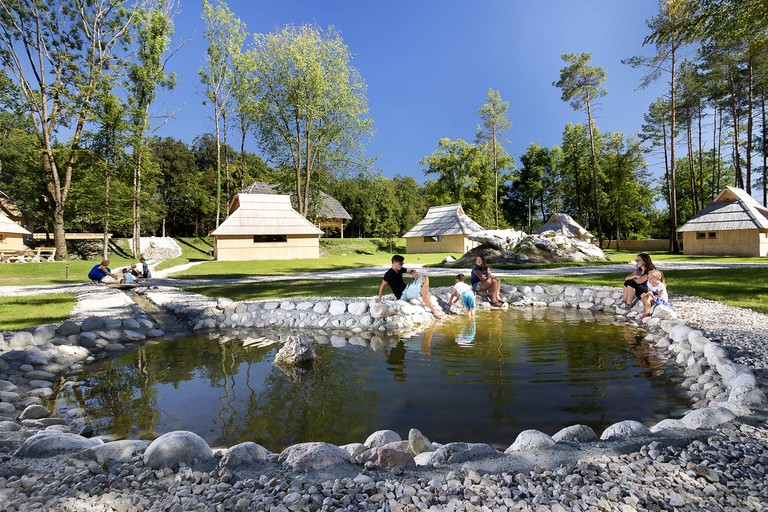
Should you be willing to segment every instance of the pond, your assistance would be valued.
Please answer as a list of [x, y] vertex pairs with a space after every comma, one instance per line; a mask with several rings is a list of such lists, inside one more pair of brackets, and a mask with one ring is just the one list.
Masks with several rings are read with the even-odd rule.
[[318, 359], [306, 373], [289, 375], [271, 364], [279, 345], [245, 348], [241, 340], [212, 340], [213, 335], [155, 342], [83, 370], [74, 386], [65, 386], [54, 398], [61, 407], [81, 407], [98, 435], [109, 434], [122, 438], [150, 439], [172, 430], [192, 430], [213, 446], [228, 446], [252, 440], [275, 452], [298, 442], [323, 441], [338, 444], [361, 442], [376, 429], [393, 429], [405, 438], [410, 428], [417, 428], [433, 441], [444, 443], [455, 441], [485, 442], [505, 450], [522, 430], [533, 428], [551, 434], [568, 425], [587, 424], [598, 432], [618, 420], [633, 419], [650, 423], [669, 416], [669, 411], [691, 406], [679, 385], [681, 375], [651, 354], [638, 327], [617, 323], [615, 317], [576, 310], [524, 309], [478, 313], [476, 321], [453, 315], [415, 337], [386, 339], [379, 349], [345, 342], [336, 336], [333, 344], [315, 344]]

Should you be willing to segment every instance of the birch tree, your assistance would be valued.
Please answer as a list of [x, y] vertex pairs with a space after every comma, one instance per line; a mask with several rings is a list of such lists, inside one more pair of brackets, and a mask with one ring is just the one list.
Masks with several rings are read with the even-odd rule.
[[[106, 81], [115, 61], [115, 54], [124, 40], [131, 22], [132, 12], [123, 0], [58, 0], [54, 1], [32, 0], [0, 0], [0, 62], [20, 91], [24, 110], [30, 113], [39, 143], [47, 194], [52, 204], [54, 241], [57, 259], [66, 259], [68, 255], [65, 240], [65, 210], [72, 180], [72, 173], [80, 147], [85, 125], [91, 119], [94, 102], [98, 93], [108, 87]], [[67, 140], [60, 140], [61, 127], [68, 127]]]

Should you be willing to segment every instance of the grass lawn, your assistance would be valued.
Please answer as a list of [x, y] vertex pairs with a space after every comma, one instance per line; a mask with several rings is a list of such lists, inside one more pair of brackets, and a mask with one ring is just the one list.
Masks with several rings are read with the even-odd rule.
[[208, 252], [213, 250], [213, 237], [181, 237], [175, 239], [182, 251], [182, 255], [176, 258], [164, 261], [155, 267], [155, 270], [159, 270], [196, 261], [207, 261], [213, 259]]
[[41, 295], [14, 297], [0, 297], [0, 310], [2, 314], [0, 318], [0, 331], [7, 331], [23, 329], [35, 326], [63, 322], [68, 318], [77, 302], [76, 294], [50, 294]]
[[389, 242], [384, 239], [321, 239], [321, 257], [310, 259], [245, 261], [214, 261], [193, 267], [185, 271], [172, 274], [173, 278], [233, 278], [260, 275], [283, 275], [307, 272], [335, 270], [382, 265], [389, 265], [393, 254], [399, 253], [406, 257], [406, 266], [410, 264], [432, 265], [439, 264], [446, 255], [442, 253], [436, 254], [404, 254], [404, 246], [401, 239], [394, 239], [392, 245], [393, 251], [389, 252]]
[[[735, 263], [739, 262], [750, 263], [768, 263], [768, 258], [761, 257], [723, 256], [689, 255], [680, 253], [676, 254], [666, 251], [649, 251], [652, 261], [693, 262], [728, 262]], [[606, 256], [611, 259], [613, 263], [632, 262], [638, 253], [637, 251], [627, 251], [605, 250]]]
[[[87, 274], [93, 266], [101, 262], [100, 258], [92, 260], [76, 260], [20, 264], [4, 263], [0, 264], [0, 286], [14, 286], [60, 284], [67, 284], [88, 282]], [[119, 257], [112, 255], [110, 259], [110, 267], [114, 269], [136, 263], [136, 259]], [[66, 279], [68, 266], [69, 278]]]

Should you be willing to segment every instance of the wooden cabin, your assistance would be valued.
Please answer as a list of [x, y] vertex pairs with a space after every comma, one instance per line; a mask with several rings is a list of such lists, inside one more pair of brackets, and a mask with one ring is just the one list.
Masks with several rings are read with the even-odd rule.
[[[344, 222], [353, 219], [339, 201], [322, 191], [318, 193], [317, 204], [310, 207], [311, 215], [309, 215], [311, 221], [319, 228], [336, 228], [340, 230], [340, 237], [344, 239]], [[241, 192], [248, 194], [278, 194], [276, 186], [265, 182], [256, 181]], [[291, 194], [292, 202], [294, 198]]]
[[24, 242], [25, 237], [31, 236], [32, 233], [12, 220], [2, 213], [0, 213], [0, 253], [4, 253], [6, 256], [17, 253], [26, 249]]
[[34, 232], [35, 225], [33, 216], [28, 212], [22, 208], [5, 193], [0, 190], [0, 215], [3, 215], [23, 228], [30, 232]]
[[450, 205], [438, 206], [430, 208], [424, 218], [403, 236], [406, 240], [406, 248], [408, 254], [421, 253], [431, 253], [464, 254], [480, 244], [468, 239], [468, 235], [485, 229], [466, 215], [459, 203]]
[[726, 186], [713, 201], [677, 230], [682, 233], [683, 253], [694, 255], [727, 255], [761, 257], [768, 256], [768, 209], [762, 206], [744, 190], [734, 187]]
[[242, 193], [235, 196], [230, 203], [227, 218], [212, 234], [214, 241], [214, 258], [222, 261], [313, 258], [319, 258], [319, 239], [323, 232], [293, 209], [288, 195], [262, 194], [248, 194]]

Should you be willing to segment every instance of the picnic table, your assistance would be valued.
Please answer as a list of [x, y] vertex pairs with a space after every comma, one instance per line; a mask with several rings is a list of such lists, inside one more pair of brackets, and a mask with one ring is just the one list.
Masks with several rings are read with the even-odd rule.
[[41, 247], [34, 249], [10, 250], [0, 250], [0, 262], [17, 263], [50, 261], [54, 261], [56, 250], [55, 248], [47, 247]]

